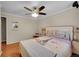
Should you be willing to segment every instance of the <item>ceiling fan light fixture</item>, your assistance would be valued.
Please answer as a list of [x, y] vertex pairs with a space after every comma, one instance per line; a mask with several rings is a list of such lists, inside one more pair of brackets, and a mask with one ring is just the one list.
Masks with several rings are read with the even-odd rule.
[[32, 16], [33, 17], [38, 17], [38, 14], [37, 13], [33, 13]]

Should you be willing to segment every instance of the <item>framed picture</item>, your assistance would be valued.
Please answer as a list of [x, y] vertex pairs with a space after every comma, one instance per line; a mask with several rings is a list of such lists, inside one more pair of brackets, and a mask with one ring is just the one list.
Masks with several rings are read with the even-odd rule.
[[12, 22], [12, 30], [14, 31], [18, 31], [19, 28], [18, 23], [19, 22]]

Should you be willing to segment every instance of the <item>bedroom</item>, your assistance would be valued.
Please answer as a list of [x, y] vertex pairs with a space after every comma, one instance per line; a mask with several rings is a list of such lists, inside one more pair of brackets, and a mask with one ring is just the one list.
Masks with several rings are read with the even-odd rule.
[[[1, 23], [0, 26], [0, 34], [1, 32], [0, 36], [1, 40], [0, 42], [2, 46], [1, 46], [2, 48], [0, 50], [2, 51], [1, 56], [3, 57], [7, 56], [11, 57], [11, 56], [13, 57], [18, 56], [16, 57], [25, 56], [27, 57], [28, 56], [27, 53], [24, 53], [22, 52], [26, 52], [27, 49], [29, 51], [28, 54], [30, 54], [30, 56], [37, 57], [37, 56], [41, 57], [40, 53], [38, 53], [34, 54], [32, 52], [36, 53], [35, 52], [31, 50], [33, 48], [35, 47], [31, 47], [31, 49], [30, 48], [30, 47], [28, 41], [33, 40], [31, 39], [36, 39], [35, 41], [39, 43], [39, 39], [46, 39], [48, 38], [49, 40], [51, 37], [49, 38], [49, 36], [53, 35], [59, 32], [63, 34], [62, 36], [67, 34], [65, 33], [67, 32], [69, 38], [71, 38], [69, 45], [72, 45], [75, 47], [72, 48], [72, 46], [71, 47], [71, 48], [69, 46], [70, 51], [69, 51], [70, 53], [67, 53], [70, 55], [66, 56], [68, 55], [66, 54], [62, 54], [66, 52], [60, 52], [62, 53], [58, 55], [56, 52], [54, 55], [51, 55], [52, 53], [49, 48], [49, 50], [46, 48], [50, 46], [46, 45], [45, 45], [46, 47], [45, 48], [41, 47], [36, 43], [34, 43], [34, 44], [39, 46], [37, 50], [39, 52], [39, 48], [43, 49], [44, 51], [45, 49], [44, 53], [50, 53], [48, 54], [43, 54], [42, 57], [46, 56], [50, 57], [49, 56], [55, 57], [54, 56], [58, 57], [56, 56], [63, 57], [68, 57], [71, 56], [71, 53], [73, 52], [75, 55], [72, 56], [76, 56], [78, 57], [79, 55], [79, 35], [78, 37], [79, 33], [79, 15], [78, 17], [79, 13], [79, 8], [75, 7], [78, 5], [72, 6], [75, 4], [79, 4], [79, 0], [78, 2], [72, 1], [0, 1], [1, 9], [1, 13], [0, 11], [1, 15], [0, 16], [2, 17], [0, 23]], [[57, 49], [57, 47], [61, 48], [60, 47], [58, 44], [56, 48], [56, 46], [53, 48]], [[38, 17], [33, 17], [34, 13], [38, 13], [35, 15]], [[63, 40], [59, 39], [61, 40], [59, 41], [57, 40], [56, 42], [60, 43], [60, 41], [63, 41]], [[45, 43], [41, 40], [40, 41], [40, 43], [42, 44]], [[46, 43], [50, 44], [51, 39]], [[40, 14], [40, 12], [43, 12], [45, 14]], [[66, 44], [62, 42], [62, 44], [65, 44], [66, 46], [67, 42]], [[24, 49], [26, 45], [26, 47], [29, 47], [25, 49]], [[2, 20], [6, 20], [4, 21], [2, 23]], [[1, 24], [5, 23], [4, 24], [4, 25]], [[5, 29], [5, 30], [2, 29], [6, 28]], [[65, 48], [65, 46], [62, 47]], [[74, 51], [70, 52], [72, 51], [70, 50], [72, 50]], [[38, 39], [35, 38], [37, 37]], [[48, 40], [44, 40], [46, 41]], [[19, 50], [20, 48], [20, 52]], [[68, 52], [68, 50], [66, 51]], [[39, 10], [40, 8], [40, 11]], [[27, 46], [26, 44], [27, 43]]]

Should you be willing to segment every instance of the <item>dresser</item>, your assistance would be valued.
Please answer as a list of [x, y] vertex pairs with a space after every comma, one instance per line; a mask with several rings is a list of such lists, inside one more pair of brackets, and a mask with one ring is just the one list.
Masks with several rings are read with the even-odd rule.
[[79, 41], [72, 41], [73, 49], [73, 53], [74, 53], [79, 55]]

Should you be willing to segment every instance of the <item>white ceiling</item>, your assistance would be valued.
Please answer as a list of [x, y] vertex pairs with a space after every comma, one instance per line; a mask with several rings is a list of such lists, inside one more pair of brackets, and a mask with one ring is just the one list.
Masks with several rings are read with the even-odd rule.
[[31, 12], [27, 11], [29, 10], [24, 9], [24, 5], [25, 6], [31, 9], [34, 7], [32, 6], [37, 6], [38, 7], [43, 6], [47, 7], [42, 11], [48, 14], [45, 16], [38, 16], [42, 18], [43, 17], [47, 17], [48, 16], [56, 13], [66, 9], [66, 8], [70, 8], [72, 5], [73, 1], [3, 1], [5, 2], [1, 2], [2, 6], [2, 11], [4, 12], [13, 13], [14, 14], [23, 16], [28, 17], [26, 16], [31, 17], [30, 15], [24, 15]]

